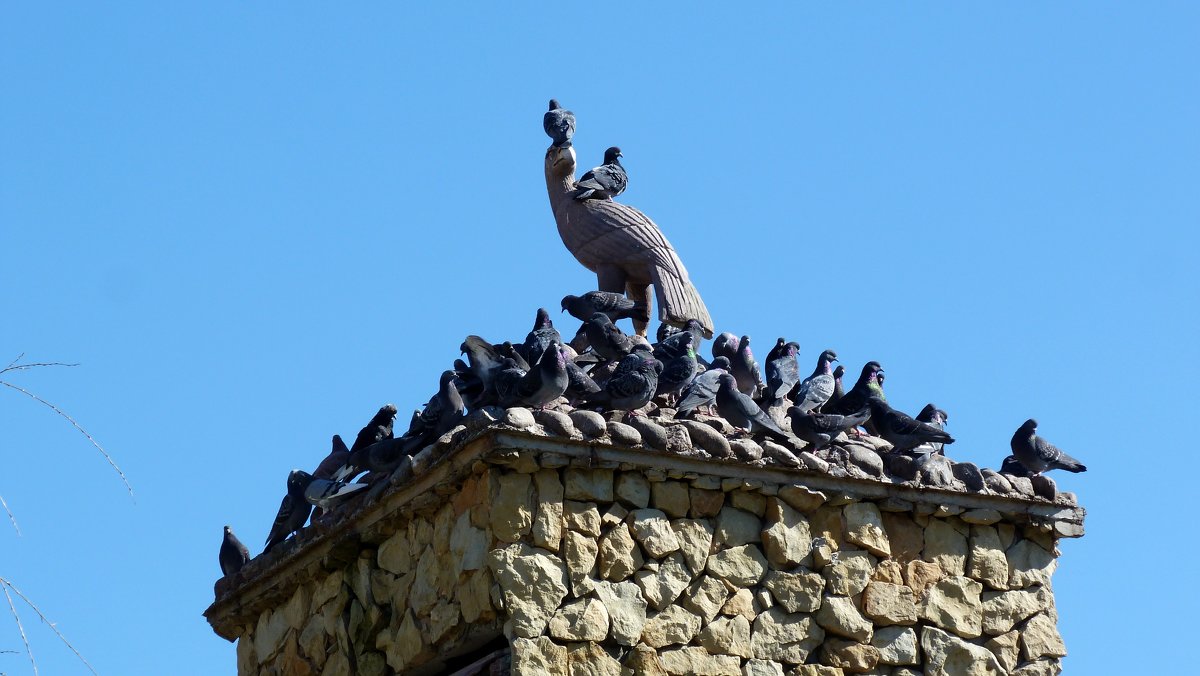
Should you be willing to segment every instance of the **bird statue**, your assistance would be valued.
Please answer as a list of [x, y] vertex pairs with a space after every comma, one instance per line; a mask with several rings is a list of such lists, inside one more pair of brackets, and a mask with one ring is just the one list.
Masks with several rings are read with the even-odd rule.
[[1029, 419], [1015, 432], [1011, 440], [1011, 449], [1017, 462], [1034, 476], [1053, 469], [1061, 469], [1074, 473], [1086, 472], [1086, 466], [1037, 435], [1037, 420]]
[[[575, 199], [579, 186], [575, 178], [576, 158], [573, 148], [551, 145], [545, 155], [544, 170], [549, 200], [561, 239], [569, 251], [584, 267], [596, 273], [598, 290], [625, 294], [632, 300], [649, 308], [652, 286], [657, 300], [659, 321], [682, 327], [688, 319], [696, 319], [704, 329], [704, 338], [712, 338], [713, 323], [706, 307], [678, 255], [655, 223], [636, 208], [606, 199]], [[648, 323], [634, 318], [635, 331], [645, 338]]]

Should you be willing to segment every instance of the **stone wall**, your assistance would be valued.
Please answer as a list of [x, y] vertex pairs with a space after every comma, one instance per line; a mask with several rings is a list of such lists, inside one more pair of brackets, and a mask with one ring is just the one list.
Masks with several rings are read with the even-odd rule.
[[507, 644], [514, 674], [929, 674], [1058, 674], [1064, 650], [1050, 580], [1057, 563], [1056, 537], [1082, 534], [1082, 512], [1068, 493], [1048, 500], [924, 488], [789, 469], [707, 461], [636, 448], [584, 443], [538, 429], [536, 433], [490, 430], [458, 448], [432, 469], [374, 496], [354, 512], [329, 525], [315, 524], [278, 557], [253, 561], [242, 574], [218, 584], [218, 598], [207, 614], [218, 634], [237, 641], [238, 674], [331, 674], [447, 673]]

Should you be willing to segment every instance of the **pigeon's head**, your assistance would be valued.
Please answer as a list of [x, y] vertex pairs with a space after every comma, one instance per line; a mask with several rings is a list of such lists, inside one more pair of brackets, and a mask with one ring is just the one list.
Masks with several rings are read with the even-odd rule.
[[791, 356], [795, 356], [799, 351], [800, 347], [798, 343], [794, 341], [790, 341], [783, 346], [786, 348], [786, 353]]
[[827, 368], [833, 362], [837, 361], [837, 354], [832, 350], [826, 349], [820, 354], [818, 361], [820, 364]]
[[297, 469], [293, 469], [289, 474], [287, 482], [289, 492], [302, 491], [312, 482], [313, 478], [310, 474], [302, 470]]
[[397, 414], [397, 408], [394, 404], [388, 403], [380, 408], [380, 413], [386, 416], [389, 415], [393, 417]]
[[[453, 383], [457, 376], [456, 372], [452, 370], [447, 370], [442, 373], [438, 384], [443, 388]], [[393, 417], [395, 414], [395, 409], [393, 406]]]
[[605, 314], [601, 312], [596, 312], [591, 315], [588, 321], [591, 323], [597, 323], [603, 325], [611, 324], [610, 318]]
[[1021, 425], [1018, 431], [1023, 433], [1027, 433], [1031, 434], [1035, 432], [1038, 426], [1037, 420], [1033, 419], [1029, 419]]
[[577, 299], [577, 297], [572, 295], [565, 295], [560, 304], [561, 311], [566, 311], [569, 305]]
[[876, 382], [881, 386], [883, 385], [885, 378], [885, 372], [881, 370], [876, 373], [875, 376]]
[[783, 337], [778, 337], [775, 345], [772, 351], [782, 351], [786, 344], [786, 339]]
[[834, 378], [840, 380], [844, 376], [845, 372], [845, 367], [839, 364], [833, 372]]
[[743, 335], [738, 343], [738, 351], [746, 353], [747, 355], [751, 355], [750, 348], [750, 337], [747, 335]]
[[538, 308], [535, 321], [535, 329], [548, 328], [553, 326], [549, 313], [545, 308]]
[[228, 535], [232, 535], [232, 530], [230, 525], [225, 525], [223, 528], [225, 534]]
[[803, 417], [808, 414], [802, 409], [798, 406], [792, 406], [787, 409], [785, 414], [790, 418], [797, 417]]
[[699, 321], [695, 319], [689, 319], [685, 322], [684, 329], [690, 332], [695, 332], [702, 331], [703, 327]]
[[865, 364], [860, 375], [860, 379], [864, 381], [873, 381], [877, 380], [877, 375], [882, 371], [882, 367], [877, 361], [870, 361]]
[[656, 332], [656, 338], [657, 342], [661, 342], [670, 336], [675, 334], [680, 331], [678, 328], [664, 322], [660, 324]]
[[552, 111], [560, 109], [560, 105], [556, 99], [549, 99], [549, 106], [548, 111]]
[[725, 356], [718, 356], [711, 363], [711, 369], [719, 369], [727, 371], [730, 369], [730, 360]]
[[604, 164], [619, 164], [618, 158], [623, 157], [623, 155], [619, 147], [614, 146], [607, 149], [604, 154]]
[[733, 375], [727, 372], [723, 372], [718, 379], [719, 387], [723, 389], [736, 389], [736, 381]]

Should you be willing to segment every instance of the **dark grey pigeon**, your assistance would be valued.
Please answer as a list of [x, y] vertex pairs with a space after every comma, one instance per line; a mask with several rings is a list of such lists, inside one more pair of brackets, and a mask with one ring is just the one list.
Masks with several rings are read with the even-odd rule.
[[793, 433], [810, 444], [806, 451], [815, 452], [831, 442], [839, 434], [863, 424], [870, 416], [870, 411], [866, 408], [854, 415], [847, 416], [815, 413], [797, 406], [791, 406], [787, 412]]
[[604, 406], [609, 409], [631, 411], [641, 408], [650, 402], [657, 389], [659, 374], [663, 368], [661, 363], [654, 359], [650, 354], [639, 351], [630, 354], [622, 358], [616, 369], [606, 383], [602, 391], [591, 396], [586, 400], [588, 404]]
[[836, 354], [831, 350], [826, 350], [821, 353], [813, 373], [800, 384], [796, 394], [795, 403], [803, 411], [819, 411], [831, 398], [835, 391], [837, 381], [832, 370], [832, 362], [837, 360]]
[[497, 354], [502, 358], [511, 359], [519, 369], [527, 371], [531, 368], [530, 362], [525, 359], [511, 342], [506, 341], [503, 343], [495, 346]]
[[602, 388], [579, 366], [572, 360], [568, 359], [566, 365], [569, 382], [565, 395], [573, 402], [578, 401], [590, 395], [600, 392]]
[[1031, 473], [1018, 461], [1015, 455], [1008, 455], [1004, 460], [999, 471], [1003, 473], [1021, 477], [1030, 477]]
[[513, 405], [526, 406], [537, 409], [543, 409], [563, 395], [570, 383], [567, 367], [567, 357], [558, 341], [552, 341], [543, 351], [535, 366], [523, 378], [518, 385], [517, 390], [518, 395]]
[[289, 475], [287, 481], [287, 492], [278, 511], [267, 538], [264, 553], [268, 552], [275, 546], [284, 541], [287, 537], [303, 528], [312, 510], [312, 505], [305, 500], [304, 492], [308, 484], [307, 479], [311, 479], [311, 475], [294, 469]]
[[681, 329], [662, 321], [656, 331], [655, 343], [660, 343], [667, 338], [671, 336], [679, 333]]
[[1029, 418], [1014, 434], [1011, 441], [1011, 448], [1017, 461], [1034, 476], [1053, 469], [1060, 469], [1075, 473], [1085, 472], [1087, 468], [1077, 460], [1062, 451], [1036, 434], [1037, 421]]
[[[944, 410], [937, 408], [934, 404], [930, 403], [925, 406], [918, 414], [915, 419], [920, 422], [926, 423], [943, 430], [945, 429], [945, 425], [948, 421], [948, 415]], [[944, 444], [940, 443], [930, 443], [928, 450], [930, 454], [937, 454], [944, 455]], [[921, 447], [915, 450], [923, 450]]]
[[562, 337], [554, 327], [548, 311], [543, 308], [538, 308], [536, 315], [535, 324], [522, 345], [517, 350], [530, 365], [534, 364], [541, 356], [551, 342], [563, 343]]
[[350, 452], [342, 439], [339, 435], [335, 434], [332, 438], [332, 449], [328, 456], [322, 460], [313, 472], [313, 476], [317, 478], [327, 479], [332, 478], [335, 472], [342, 467], [349, 460]]
[[585, 330], [589, 344], [592, 350], [606, 360], [613, 361], [618, 361], [631, 352], [634, 346], [633, 341], [614, 325], [607, 315], [600, 313], [594, 313], [585, 323]]
[[614, 322], [626, 318], [638, 319], [644, 321], [649, 321], [649, 311], [645, 304], [637, 302], [620, 293], [599, 291], [590, 291], [581, 296], [567, 295], [561, 300], [561, 309], [580, 321], [586, 321], [594, 314], [598, 312], [604, 313]]
[[[953, 443], [954, 439], [942, 430], [932, 425], [918, 421], [904, 413], [893, 408], [877, 396], [870, 396], [868, 400], [874, 427], [879, 432], [879, 436], [893, 445], [893, 451], [899, 453], [909, 453], [918, 447], [928, 443]], [[919, 455], [928, 455], [928, 453], [919, 453]]]
[[628, 175], [618, 159], [623, 156], [618, 147], [610, 147], [605, 151], [603, 164], [588, 171], [580, 179], [577, 184], [577, 190], [573, 196], [575, 200], [596, 199], [610, 199], [621, 194], [626, 189], [628, 182]]
[[472, 377], [479, 381], [479, 394], [471, 398], [470, 403], [472, 410], [496, 403], [495, 391], [492, 378], [501, 364], [502, 356], [495, 346], [479, 336], [469, 335], [460, 346], [460, 350], [467, 356], [469, 364], [468, 369]]
[[[670, 360], [686, 354], [687, 350], [684, 346], [685, 339], [690, 341], [690, 348], [693, 352], [698, 349], [703, 339], [703, 327], [695, 320], [688, 320], [682, 330], [678, 331], [659, 340], [655, 345], [651, 346], [655, 357], [664, 363]], [[688, 334], [691, 338], [685, 338], [684, 334]]]
[[844, 389], [842, 380], [845, 370], [844, 366], [839, 364], [833, 372], [834, 382], [834, 390], [827, 402], [822, 408], [822, 411], [831, 410], [835, 410], [835, 408], [844, 395]]
[[747, 395], [754, 396], [760, 387], [764, 386], [758, 363], [755, 359], [750, 348], [750, 336], [743, 335], [739, 341], [735, 355], [730, 358], [731, 364], [731, 370], [737, 384], [738, 390]]
[[505, 357], [499, 371], [493, 376], [493, 380], [497, 399], [501, 406], [511, 406], [520, 397], [520, 384], [528, 372], [525, 368], [519, 367], [514, 359]]
[[693, 334], [683, 330], [680, 334], [683, 353], [663, 362], [663, 370], [659, 376], [656, 396], [666, 396], [671, 399], [679, 395], [684, 387], [688, 385], [695, 377], [697, 369], [697, 363], [693, 343]]
[[440, 379], [438, 392], [429, 399], [420, 415], [416, 417], [404, 436], [405, 442], [401, 452], [405, 455], [412, 455], [436, 440], [460, 422], [463, 418], [464, 403], [454, 384], [455, 378], [453, 371], [444, 371]]
[[728, 332], [723, 332], [716, 337], [711, 348], [711, 352], [714, 359], [723, 356], [727, 358], [732, 364], [737, 354], [738, 348], [738, 339], [736, 335]]
[[224, 577], [238, 572], [250, 560], [248, 548], [236, 537], [229, 525], [225, 525], [223, 539], [219, 552], [219, 563]]
[[828, 405], [823, 409], [828, 412], [844, 415], [849, 415], [857, 412], [867, 405], [867, 400], [872, 396], [878, 396], [886, 402], [877, 383], [878, 374], [882, 372], [882, 366], [877, 361], [871, 361], [864, 365], [859, 378], [855, 385], [833, 406]]
[[552, 146], [560, 148], [570, 147], [576, 124], [575, 117], [571, 111], [563, 109], [555, 99], [550, 99], [549, 104], [549, 109], [544, 115], [543, 123], [545, 132], [552, 140]]
[[800, 380], [797, 359], [799, 344], [795, 342], [783, 342], [784, 338], [779, 338], [776, 346], [769, 355], [765, 363], [766, 379], [766, 388], [763, 396], [764, 408], [769, 408], [778, 404], [796, 387]]
[[393, 426], [395, 417], [398, 409], [392, 404], [388, 403], [383, 406], [359, 432], [353, 444], [349, 449], [351, 453], [383, 440], [393, 438]]
[[725, 373], [719, 376], [719, 387], [715, 398], [718, 414], [735, 427], [748, 430], [753, 434], [759, 432], [781, 441], [788, 442], [788, 437], [751, 397], [739, 390], [734, 375]]
[[689, 385], [682, 391], [680, 400], [677, 404], [677, 416], [682, 416], [699, 407], [708, 407], [711, 415], [711, 408], [714, 404], [719, 385], [720, 376], [729, 372], [730, 365], [728, 357], [720, 356], [714, 359], [709, 369], [695, 377]]

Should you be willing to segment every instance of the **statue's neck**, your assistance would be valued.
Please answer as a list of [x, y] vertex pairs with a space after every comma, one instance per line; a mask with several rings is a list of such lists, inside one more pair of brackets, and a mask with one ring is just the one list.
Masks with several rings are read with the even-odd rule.
[[550, 147], [547, 151], [545, 159], [545, 175], [548, 191], [552, 199], [558, 197], [567, 196], [574, 192], [576, 185], [575, 177], [576, 163], [575, 153], [573, 147], [561, 148]]

